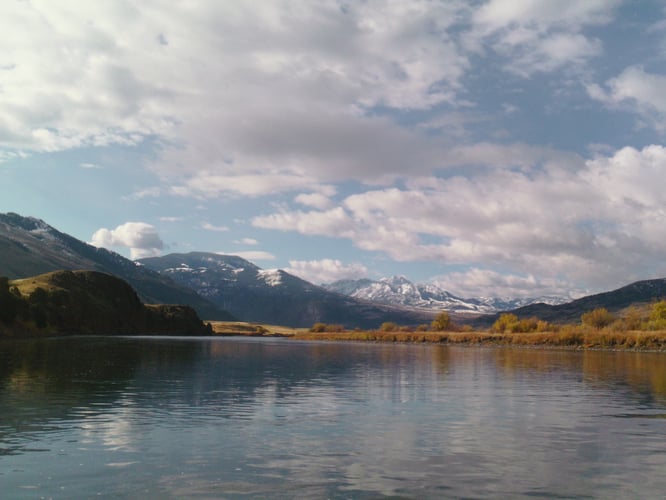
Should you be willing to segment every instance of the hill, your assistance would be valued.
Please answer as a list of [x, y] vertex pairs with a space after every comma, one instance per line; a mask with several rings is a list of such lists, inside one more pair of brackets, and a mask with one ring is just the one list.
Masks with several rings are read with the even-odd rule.
[[417, 324], [431, 321], [435, 312], [424, 311], [378, 304], [354, 298], [330, 291], [303, 280], [282, 270], [265, 270], [248, 261], [236, 256], [199, 252], [175, 254], [138, 260], [146, 267], [152, 269], [195, 291], [221, 308], [246, 321], [277, 324], [294, 327], [308, 327], [317, 322], [340, 324], [348, 328], [376, 328], [384, 322], [390, 321], [402, 324]]
[[21, 336], [31, 333], [36, 335], [47, 334], [163, 334], [208, 335], [212, 331], [200, 319], [191, 307], [176, 305], [144, 305], [129, 284], [111, 275], [92, 271], [58, 271], [18, 280], [0, 279], [0, 334]]
[[[666, 279], [657, 279], [638, 281], [615, 290], [587, 296], [575, 300], [564, 304], [554, 305], [540, 303], [518, 308], [510, 311], [521, 319], [525, 318], [534, 317], [553, 323], [578, 323], [582, 314], [597, 308], [604, 308], [613, 313], [619, 312], [628, 307], [648, 304], [666, 297]], [[481, 316], [472, 322], [479, 326], [487, 326], [491, 324], [498, 318], [499, 314]]]
[[9, 213], [0, 215], [0, 276], [6, 276], [12, 279], [23, 278], [58, 270], [93, 270], [118, 276], [129, 283], [136, 291], [143, 302], [151, 304], [170, 303], [189, 305], [194, 308], [201, 317], [212, 320], [234, 320], [233, 316], [227, 312], [220, 309], [191, 290], [118, 254], [102, 248], [97, 248], [59, 231], [39, 219]]

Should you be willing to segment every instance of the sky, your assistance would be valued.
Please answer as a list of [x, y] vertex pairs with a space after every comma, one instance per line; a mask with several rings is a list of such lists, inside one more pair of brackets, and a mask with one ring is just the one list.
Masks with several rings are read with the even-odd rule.
[[315, 283], [399, 275], [421, 283], [431, 282], [461, 296], [535, 297], [544, 295], [575, 296], [617, 288], [639, 279], [666, 277], [666, 6], [659, 0], [385, 0], [272, 0], [245, 3], [233, 0], [146, 1], [121, 0], [1, 0], [0, 9], [0, 211], [38, 217], [65, 233], [133, 258], [196, 250], [240, 255], [265, 268], [282, 268]]

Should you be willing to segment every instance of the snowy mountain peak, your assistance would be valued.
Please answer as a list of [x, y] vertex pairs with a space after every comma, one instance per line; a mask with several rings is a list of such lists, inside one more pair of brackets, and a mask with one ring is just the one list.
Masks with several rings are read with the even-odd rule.
[[404, 306], [422, 309], [445, 310], [452, 312], [482, 313], [487, 314], [512, 309], [537, 302], [542, 302], [553, 305], [563, 303], [565, 299], [554, 297], [541, 297], [536, 299], [478, 298], [460, 298], [446, 291], [431, 283], [427, 284], [414, 284], [403, 276], [391, 276], [374, 281], [365, 279], [356, 281], [346, 280], [326, 285], [327, 289], [353, 297], [383, 304]]

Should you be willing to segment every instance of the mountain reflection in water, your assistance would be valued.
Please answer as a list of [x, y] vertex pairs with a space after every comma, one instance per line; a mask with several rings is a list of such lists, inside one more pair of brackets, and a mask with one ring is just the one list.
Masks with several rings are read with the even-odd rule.
[[666, 490], [666, 355], [657, 353], [581, 352], [526, 349], [335, 343], [300, 343], [287, 340], [85, 337], [0, 342], [0, 484], [10, 497], [111, 495], [121, 497], [168, 498], [196, 497], [373, 498], [392, 495], [417, 498], [554, 496], [653, 497]]

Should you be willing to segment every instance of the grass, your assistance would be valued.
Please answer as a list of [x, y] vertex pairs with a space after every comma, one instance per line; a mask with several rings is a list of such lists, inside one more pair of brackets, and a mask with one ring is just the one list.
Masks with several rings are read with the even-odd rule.
[[222, 336], [253, 336], [276, 337], [291, 337], [308, 330], [301, 328], [294, 328], [276, 325], [230, 321], [210, 321], [214, 334]]
[[609, 329], [595, 329], [583, 326], [565, 326], [556, 331], [521, 333], [499, 333], [487, 331], [461, 331], [427, 332], [411, 331], [349, 330], [329, 332], [313, 332], [305, 328], [294, 328], [254, 323], [232, 322], [211, 322], [214, 332], [219, 335], [260, 336], [287, 337], [294, 340], [315, 341], [357, 341], [407, 343], [423, 343], [473, 345], [488, 345], [550, 347], [581, 349], [610, 349], [666, 351], [666, 330], [652, 331], [613, 331]]

